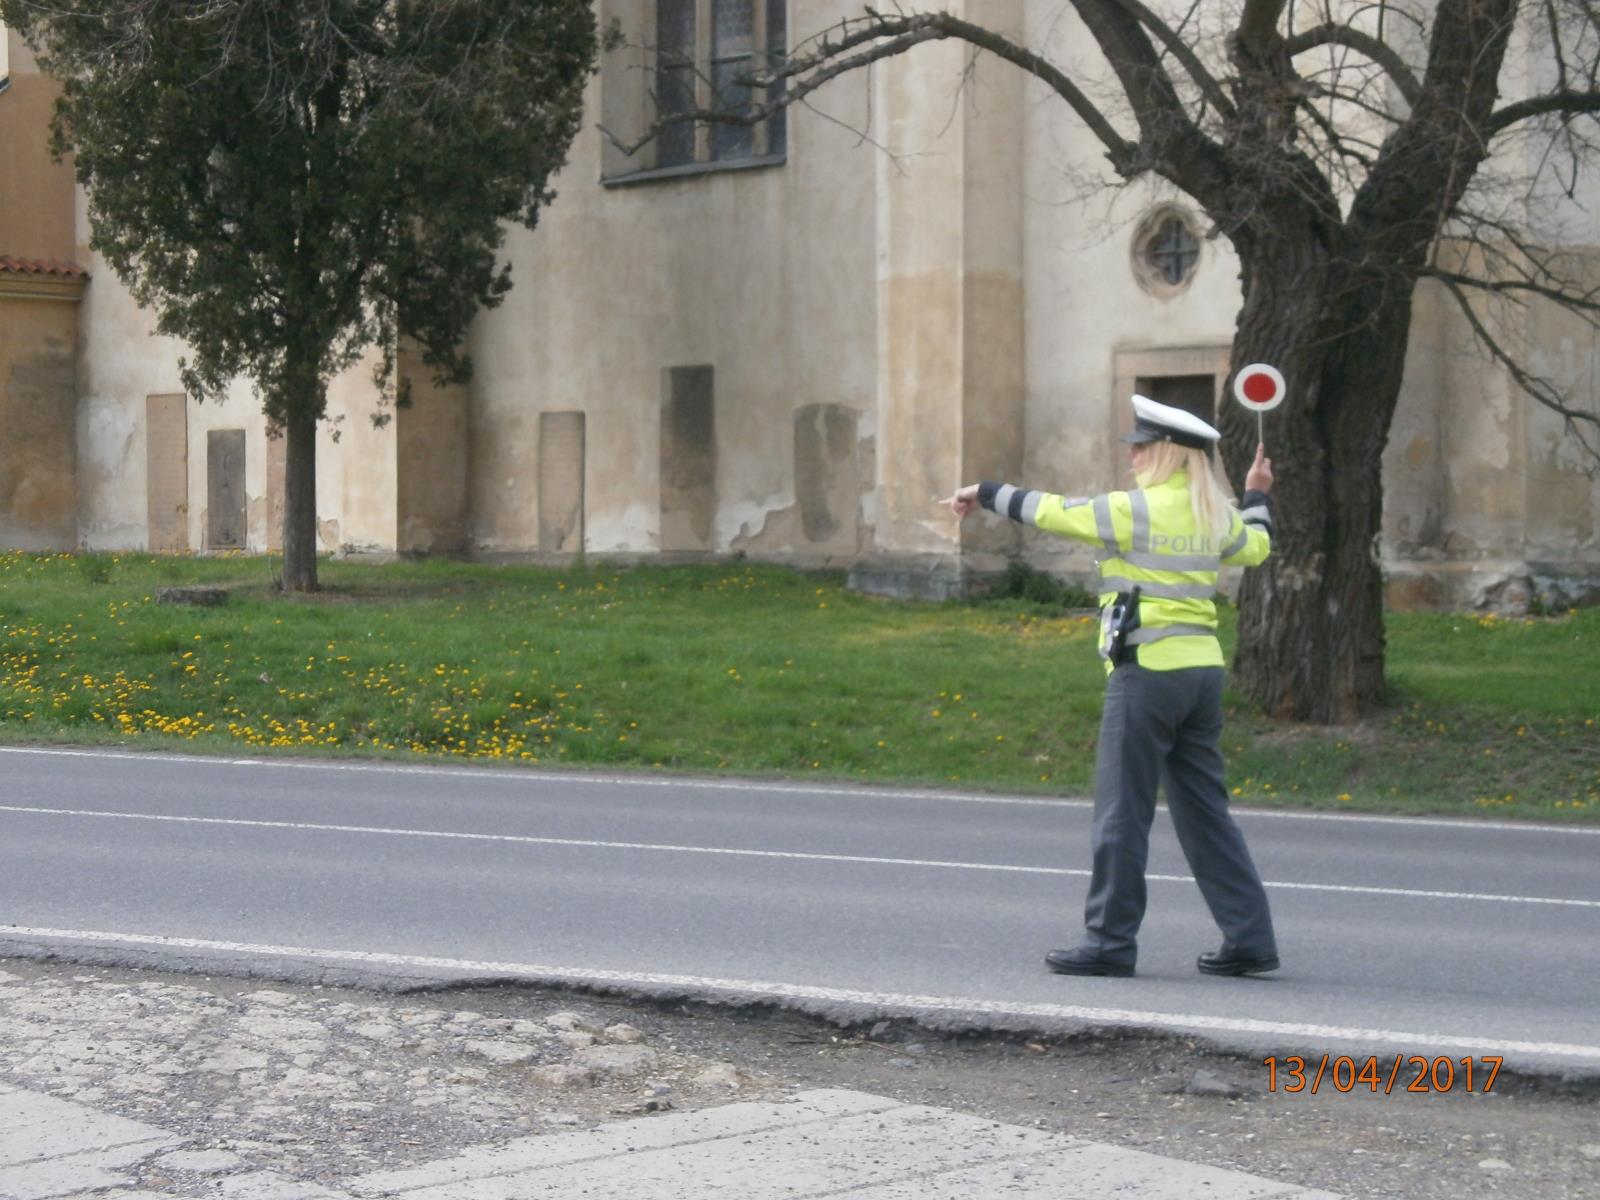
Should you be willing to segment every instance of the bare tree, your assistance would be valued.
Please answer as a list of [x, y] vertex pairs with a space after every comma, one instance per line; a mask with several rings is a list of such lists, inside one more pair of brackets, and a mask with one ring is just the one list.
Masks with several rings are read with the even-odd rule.
[[[1232, 349], [1232, 368], [1263, 360], [1282, 368], [1294, 402], [1279, 411], [1273, 451], [1284, 463], [1276, 554], [1244, 582], [1236, 683], [1271, 715], [1339, 722], [1374, 710], [1385, 692], [1382, 581], [1376, 551], [1382, 513], [1381, 460], [1400, 390], [1416, 284], [1433, 278], [1455, 299], [1477, 337], [1535, 401], [1554, 411], [1590, 454], [1600, 457], [1600, 417], [1535, 373], [1497, 333], [1496, 305], [1557, 304], [1595, 324], [1600, 302], [1592, 261], [1525, 225], [1529, 187], [1574, 194], [1594, 154], [1594, 114], [1600, 113], [1600, 7], [1591, 0], [1322, 0], [1308, 26], [1304, 0], [1293, 30], [1291, 0], [1242, 0], [1224, 21], [1202, 0], [1170, 19], [1139, 0], [1071, 0], [1070, 7], [1099, 52], [1115, 105], [1095, 100], [1096, 90], [1009, 34], [944, 11], [866, 9], [735, 82], [766, 98], [765, 103], [671, 115], [622, 150], [633, 153], [668, 124], [684, 121], [759, 122], [838, 78], [930, 42], [955, 39], [1012, 64], [1045, 83], [1097, 139], [1117, 180], [1157, 175], [1191, 197], [1239, 256], [1243, 297]], [[1503, 102], [1501, 78], [1514, 37], [1532, 46], [1548, 70], [1524, 98]], [[1229, 404], [1222, 418], [1225, 463], [1237, 484], [1254, 449], [1249, 415]], [[1490, 163], [1498, 149], [1518, 140], [1541, 147], [1530, 170], [1512, 179]]]

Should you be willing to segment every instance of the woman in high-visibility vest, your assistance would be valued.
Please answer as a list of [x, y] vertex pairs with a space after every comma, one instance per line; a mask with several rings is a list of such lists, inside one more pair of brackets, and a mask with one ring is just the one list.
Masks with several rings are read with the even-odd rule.
[[1219, 950], [1198, 956], [1201, 973], [1246, 976], [1278, 969], [1279, 959], [1267, 898], [1241, 832], [1229, 812], [1220, 740], [1224, 673], [1213, 602], [1220, 565], [1259, 565], [1271, 551], [1273, 467], [1260, 446], [1247, 476], [1242, 509], [1235, 508], [1211, 461], [1220, 432], [1191, 413], [1135, 395], [1135, 429], [1127, 436], [1137, 488], [1077, 499], [990, 482], [963, 486], [946, 502], [959, 520], [980, 505], [1018, 522], [1100, 548], [1101, 651], [1109, 675], [1098, 745], [1092, 841], [1093, 865], [1081, 944], [1046, 955], [1050, 970], [1069, 975], [1133, 976], [1146, 900], [1145, 869], [1158, 785], [1163, 784], [1179, 842], [1224, 940]]

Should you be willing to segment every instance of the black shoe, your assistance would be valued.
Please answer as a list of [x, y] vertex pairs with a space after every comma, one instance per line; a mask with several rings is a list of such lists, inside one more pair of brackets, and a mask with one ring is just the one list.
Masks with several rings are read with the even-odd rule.
[[1046, 966], [1054, 973], [1084, 976], [1106, 976], [1129, 977], [1135, 974], [1134, 964], [1107, 960], [1081, 948], [1053, 950], [1045, 956]]
[[1224, 976], [1239, 976], [1263, 974], [1279, 969], [1280, 961], [1276, 954], [1261, 956], [1250, 956], [1227, 951], [1201, 953], [1197, 961], [1198, 970], [1204, 974]]

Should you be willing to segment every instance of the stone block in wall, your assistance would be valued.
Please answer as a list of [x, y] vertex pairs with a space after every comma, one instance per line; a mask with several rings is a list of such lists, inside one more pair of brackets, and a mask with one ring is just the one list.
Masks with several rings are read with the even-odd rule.
[[182, 393], [147, 395], [145, 416], [146, 454], [147, 547], [153, 553], [171, 553], [189, 551], [188, 450], [187, 397]]
[[245, 431], [241, 429], [207, 431], [207, 550], [242, 549], [247, 543], [245, 476]]
[[61, 301], [76, 300], [82, 279], [58, 285], [31, 274], [0, 271], [0, 546], [11, 549], [42, 550], [71, 548], [77, 540], [75, 305]]
[[858, 415], [854, 409], [831, 403], [801, 406], [794, 415], [794, 454], [795, 488], [804, 538], [811, 543], [841, 543], [854, 547], [861, 487], [857, 456]]
[[539, 418], [539, 472], [537, 484], [539, 511], [538, 551], [564, 553], [581, 552], [584, 547], [584, 505], [586, 417], [583, 411], [545, 412]]
[[1387, 611], [1404, 612], [1431, 611], [1440, 608], [1444, 597], [1444, 589], [1437, 577], [1425, 574], [1386, 578], [1384, 586], [1384, 604]]
[[899, 599], [940, 601], [964, 597], [1004, 574], [1006, 559], [996, 555], [919, 554], [880, 555], [857, 561], [847, 574], [847, 588], [861, 593]]
[[276, 434], [269, 430], [266, 445], [266, 528], [265, 544], [269, 553], [281, 553], [283, 548], [285, 495], [286, 491], [286, 439], [280, 431]]
[[670, 367], [664, 372], [660, 432], [660, 550], [711, 550], [717, 499], [717, 452], [715, 428], [714, 372], [711, 366]]

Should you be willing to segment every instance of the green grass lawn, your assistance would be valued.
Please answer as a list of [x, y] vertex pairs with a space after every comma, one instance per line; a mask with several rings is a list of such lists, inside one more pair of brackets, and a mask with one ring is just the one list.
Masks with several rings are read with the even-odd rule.
[[[307, 599], [274, 593], [265, 559], [0, 554], [0, 736], [12, 742], [107, 743], [192, 750], [430, 756], [523, 764], [720, 771], [1082, 795], [1089, 791], [1102, 685], [1092, 618], [1020, 599], [930, 605], [890, 602], [846, 592], [840, 579], [743, 564], [622, 570], [504, 568], [436, 562], [376, 566], [331, 562], [321, 567], [325, 592]], [[1392, 616], [1389, 627], [1393, 710], [1355, 728], [1278, 726], [1234, 704], [1226, 739], [1232, 788], [1242, 802], [1600, 820], [1600, 610], [1526, 621], [1444, 615]], [[157, 588], [193, 581], [228, 585], [232, 598], [220, 609], [155, 604]]]

